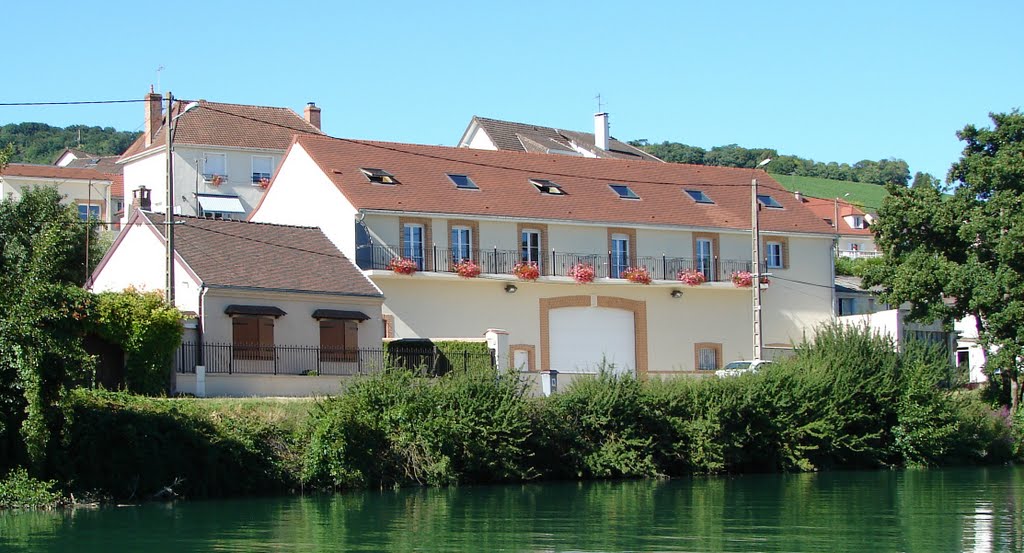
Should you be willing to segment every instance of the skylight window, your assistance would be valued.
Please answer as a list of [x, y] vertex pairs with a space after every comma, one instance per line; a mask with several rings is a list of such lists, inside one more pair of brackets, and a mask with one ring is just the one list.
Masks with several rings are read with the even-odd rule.
[[457, 188], [462, 189], [479, 189], [479, 187], [471, 180], [469, 176], [460, 174], [447, 174], [448, 178], [455, 184]]
[[393, 175], [383, 169], [375, 168], [362, 168], [360, 169], [370, 182], [380, 184], [385, 184], [389, 185], [398, 184], [399, 182]]
[[711, 204], [716, 203], [710, 199], [704, 192], [700, 190], [695, 190], [689, 189], [685, 191], [692, 199], [698, 203]]
[[762, 195], [758, 194], [757, 197], [758, 202], [759, 202], [766, 207], [770, 208], [781, 209], [784, 207], [770, 195]]
[[566, 192], [562, 189], [560, 185], [547, 179], [531, 178], [533, 179], [529, 179], [530, 183], [534, 185], [541, 193], [552, 195], [566, 195]]
[[634, 199], [639, 200], [640, 198], [629, 186], [622, 184], [609, 184], [609, 187], [618, 194], [621, 199]]

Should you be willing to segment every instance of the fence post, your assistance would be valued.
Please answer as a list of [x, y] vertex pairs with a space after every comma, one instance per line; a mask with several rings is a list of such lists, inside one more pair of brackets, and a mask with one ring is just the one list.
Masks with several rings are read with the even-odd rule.
[[493, 353], [495, 361], [495, 370], [502, 372], [507, 371], [510, 365], [509, 358], [509, 333], [505, 330], [501, 329], [491, 328], [484, 332], [488, 347]]
[[662, 278], [669, 281], [670, 277], [668, 275], [667, 264], [667, 260], [665, 254], [663, 254], [662, 257]]

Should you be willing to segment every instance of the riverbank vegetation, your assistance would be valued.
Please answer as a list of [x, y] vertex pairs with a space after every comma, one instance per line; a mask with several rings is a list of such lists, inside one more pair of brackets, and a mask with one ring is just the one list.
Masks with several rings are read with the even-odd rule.
[[343, 395], [307, 400], [162, 398], [80, 389], [71, 394], [68, 432], [49, 475], [63, 494], [121, 501], [176, 497], [194, 498], [424, 485], [432, 486], [556, 479], [660, 478], [702, 474], [889, 468], [1005, 463], [1021, 458], [1024, 417], [1014, 423], [1005, 411], [991, 408], [977, 392], [955, 388], [944, 353], [916, 345], [897, 353], [889, 341], [861, 330], [828, 326], [817, 334], [813, 345], [801, 346], [794, 358], [776, 364], [758, 374], [734, 378], [680, 378], [646, 381], [604, 373], [548, 398], [531, 398], [517, 374], [455, 370], [440, 378], [423, 378], [406, 369], [395, 369], [357, 381]]

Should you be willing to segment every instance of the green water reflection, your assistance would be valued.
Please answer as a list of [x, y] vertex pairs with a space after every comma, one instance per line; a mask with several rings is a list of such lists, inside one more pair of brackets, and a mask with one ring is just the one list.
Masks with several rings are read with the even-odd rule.
[[339, 496], [190, 502], [45, 513], [0, 513], [0, 549], [7, 551], [147, 551], [517, 551], [928, 551], [1024, 551], [1024, 467], [1013, 468], [743, 476], [655, 482], [559, 483], [344, 494]]

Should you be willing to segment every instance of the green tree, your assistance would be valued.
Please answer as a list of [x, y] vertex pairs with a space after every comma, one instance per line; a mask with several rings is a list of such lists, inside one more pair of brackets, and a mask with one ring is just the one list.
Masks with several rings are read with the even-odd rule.
[[1009, 389], [1011, 408], [1016, 412], [1021, 402], [1020, 374], [1024, 360], [1024, 115], [1015, 110], [1008, 114], [990, 114], [995, 128], [978, 128], [970, 124], [956, 134], [966, 144], [960, 159], [949, 171], [949, 181], [958, 184], [951, 198], [945, 199], [939, 183], [922, 175], [911, 188], [890, 183], [886, 199], [879, 212], [880, 220], [872, 226], [884, 255], [884, 264], [871, 269], [866, 276], [867, 285], [884, 285], [883, 300], [892, 305], [912, 301], [911, 317], [917, 320], [947, 319], [975, 315], [982, 343], [988, 349], [988, 369], [998, 368]]
[[14, 154], [14, 147], [13, 143], [8, 143], [4, 148], [0, 149], [0, 173], [2, 173], [5, 168]]

